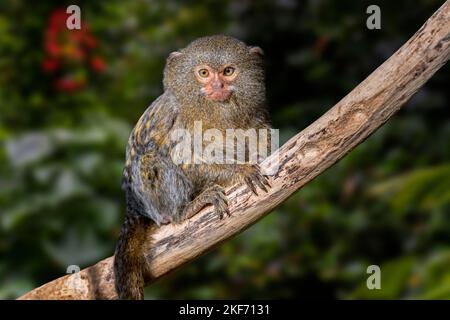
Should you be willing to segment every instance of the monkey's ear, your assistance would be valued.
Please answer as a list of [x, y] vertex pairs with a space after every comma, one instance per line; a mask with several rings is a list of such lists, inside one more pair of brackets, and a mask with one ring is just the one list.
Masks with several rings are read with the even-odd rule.
[[251, 54], [253, 54], [257, 55], [261, 57], [264, 57], [264, 53], [262, 49], [260, 47], [256, 46], [251, 46], [249, 50]]
[[178, 51], [173, 51], [175, 52], [171, 52], [168, 57], [166, 63], [170, 63], [172, 61], [176, 58], [182, 55], [182, 53]]

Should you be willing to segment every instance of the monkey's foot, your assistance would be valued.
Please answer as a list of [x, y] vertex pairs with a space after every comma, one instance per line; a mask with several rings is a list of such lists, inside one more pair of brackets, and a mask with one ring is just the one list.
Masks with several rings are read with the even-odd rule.
[[267, 175], [262, 175], [259, 167], [256, 163], [250, 167], [251, 173], [247, 175], [244, 177], [244, 181], [251, 191], [256, 195], [258, 195], [256, 186], [257, 187], [258, 187], [264, 191], [264, 192], [268, 192], [267, 188], [271, 187], [268, 181]]
[[227, 198], [226, 198], [224, 189], [218, 185], [212, 185], [206, 189], [192, 201], [188, 204], [180, 215], [173, 218], [173, 223], [179, 223], [185, 220], [190, 218], [196, 214], [204, 207], [208, 205], [213, 205], [216, 214], [218, 214], [220, 218], [223, 218], [225, 215], [230, 216]]

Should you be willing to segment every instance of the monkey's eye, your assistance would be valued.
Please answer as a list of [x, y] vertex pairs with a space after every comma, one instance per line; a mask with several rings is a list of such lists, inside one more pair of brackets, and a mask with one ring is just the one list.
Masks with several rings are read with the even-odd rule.
[[223, 74], [226, 76], [230, 76], [233, 75], [233, 74], [235, 70], [233, 67], [227, 66], [229, 67], [227, 67], [223, 70]]
[[206, 78], [209, 76], [209, 71], [206, 69], [200, 69], [198, 72], [198, 74], [201, 76], [199, 77]]

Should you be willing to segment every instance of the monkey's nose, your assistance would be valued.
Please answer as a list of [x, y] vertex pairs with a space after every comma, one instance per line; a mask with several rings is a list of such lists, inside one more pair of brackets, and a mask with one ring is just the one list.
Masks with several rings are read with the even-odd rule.
[[211, 89], [218, 90], [222, 89], [224, 88], [224, 84], [220, 81], [216, 80], [217, 81], [213, 81], [211, 87], [213, 88]]

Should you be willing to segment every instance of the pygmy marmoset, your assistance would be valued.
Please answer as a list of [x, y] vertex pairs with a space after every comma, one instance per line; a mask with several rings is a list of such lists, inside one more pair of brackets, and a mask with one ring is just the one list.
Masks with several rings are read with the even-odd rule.
[[214, 128], [225, 134], [226, 129], [269, 129], [270, 125], [265, 94], [265, 79], [263, 63], [263, 53], [260, 48], [248, 46], [239, 40], [226, 36], [219, 35], [199, 38], [180, 51], [171, 53], [166, 62], [164, 73], [164, 93], [151, 104], [141, 117], [130, 135], [126, 152], [126, 162], [123, 175], [123, 187], [126, 193], [126, 214], [117, 245], [114, 266], [117, 291], [120, 299], [142, 299], [144, 286], [148, 275], [147, 264], [144, 256], [146, 240], [151, 236], [153, 230], [162, 224], [180, 222], [191, 217], [206, 205], [213, 205], [216, 212], [222, 217], [229, 214], [224, 188], [243, 181], [256, 194], [256, 187], [266, 191], [269, 184], [265, 175], [261, 174], [257, 165], [249, 163], [175, 163], [170, 155], [176, 142], [169, 138], [174, 129], [183, 129], [192, 132], [196, 121], [201, 121], [203, 130]]

